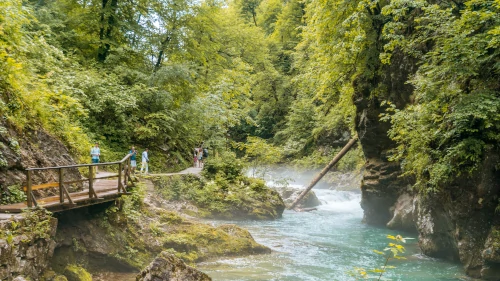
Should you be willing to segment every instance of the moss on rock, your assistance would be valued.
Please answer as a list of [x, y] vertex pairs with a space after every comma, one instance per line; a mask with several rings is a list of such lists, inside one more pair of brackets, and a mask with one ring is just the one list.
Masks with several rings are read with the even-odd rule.
[[62, 272], [69, 258], [71, 263], [83, 264], [91, 272], [106, 270], [103, 265], [111, 266], [115, 269], [121, 267], [125, 270], [140, 270], [150, 263], [156, 255], [164, 251], [168, 251], [187, 262], [195, 262], [223, 256], [237, 256], [252, 254], [269, 253], [270, 249], [255, 242], [248, 232], [236, 226], [227, 226], [215, 227], [187, 219], [174, 212], [159, 208], [148, 203], [155, 194], [150, 193], [146, 199], [145, 186], [141, 185], [130, 195], [124, 196], [115, 204], [100, 212], [85, 212], [79, 209], [71, 212], [82, 212], [71, 214], [67, 211], [68, 219], [62, 217], [60, 226], [56, 237], [59, 247], [56, 251], [52, 266], [57, 271]]
[[192, 216], [204, 218], [226, 219], [230, 220], [249, 219], [263, 220], [280, 218], [285, 208], [284, 202], [278, 193], [272, 189], [268, 188], [262, 180], [240, 176], [230, 181], [224, 178], [219, 177], [209, 180], [192, 175], [181, 175], [177, 176], [160, 176], [152, 178], [155, 188], [155, 192], [164, 199], [171, 202], [187, 202], [195, 208], [187, 208], [186, 203], [180, 211]]
[[55, 271], [51, 270], [46, 270], [42, 275], [40, 278], [40, 281], [68, 281], [68, 280], [65, 276], [57, 274]]
[[144, 269], [141, 272], [136, 278], [137, 281], [154, 281], [158, 280], [181, 281], [208, 281], [212, 280], [209, 276], [187, 265], [181, 260], [168, 252], [162, 252]]
[[64, 274], [67, 278], [68, 281], [92, 281], [92, 277], [90, 273], [88, 272], [83, 268], [77, 265], [73, 264], [70, 264], [65, 267]]

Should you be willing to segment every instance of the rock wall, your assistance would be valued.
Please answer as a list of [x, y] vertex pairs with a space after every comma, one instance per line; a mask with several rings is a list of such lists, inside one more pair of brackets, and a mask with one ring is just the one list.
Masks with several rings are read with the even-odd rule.
[[412, 178], [401, 178], [400, 164], [387, 160], [388, 152], [396, 145], [386, 136], [390, 124], [379, 121], [380, 115], [385, 110], [381, 104], [382, 100], [392, 101], [399, 109], [411, 102], [412, 88], [405, 83], [410, 75], [416, 70], [416, 62], [396, 52], [390, 66], [376, 65], [379, 70], [373, 77], [359, 77], [353, 82], [355, 90], [354, 101], [357, 112], [357, 130], [366, 160], [361, 186], [362, 196], [361, 205], [364, 211], [364, 222], [376, 225], [386, 225], [391, 228], [414, 233], [419, 239], [420, 248], [424, 254], [434, 257], [442, 258], [463, 263], [467, 275], [488, 280], [500, 280], [500, 214], [494, 212], [500, 196], [500, 174], [495, 166], [499, 159], [500, 151], [491, 151], [475, 174], [461, 177], [451, 184], [442, 188], [442, 193], [425, 196], [414, 192], [410, 188], [413, 182]]
[[[382, 101], [387, 100], [395, 104], [398, 108], [402, 108], [410, 102], [413, 89], [406, 82], [410, 74], [414, 73], [416, 69], [416, 62], [399, 53], [394, 53], [391, 65], [380, 66], [380, 74], [368, 80], [359, 76], [354, 82], [355, 93], [354, 102], [357, 111], [356, 120], [358, 134], [366, 160], [361, 183], [362, 198], [361, 205], [364, 210], [364, 222], [377, 225], [384, 225], [389, 221], [392, 215], [390, 209], [396, 202], [400, 194], [406, 191], [411, 184], [410, 180], [400, 177], [401, 171], [399, 163], [391, 162], [387, 158], [391, 149], [395, 147], [395, 143], [386, 136], [391, 124], [380, 121], [380, 114], [385, 113], [385, 107], [381, 105]], [[373, 91], [384, 91], [384, 96], [374, 96]]]
[[[26, 184], [26, 178], [25, 169], [36, 167], [47, 167], [63, 165], [72, 165], [76, 164], [67, 148], [58, 140], [43, 130], [34, 130], [28, 129], [22, 132], [20, 132], [10, 126], [5, 122], [0, 122], [0, 192], [8, 192], [7, 187], [16, 185], [23, 186]], [[53, 171], [35, 172], [32, 179], [33, 183], [44, 183], [58, 181], [58, 175], [56, 170]], [[73, 170], [65, 170], [65, 180], [73, 180], [80, 179], [81, 175], [77, 168]]]
[[34, 280], [38, 280], [42, 273], [48, 266], [53, 255], [56, 244], [53, 238], [55, 235], [57, 227], [57, 220], [53, 218], [45, 218], [43, 224], [36, 223], [33, 225], [29, 222], [30, 226], [24, 226], [24, 218], [18, 218], [16, 219], [0, 221], [1, 236], [0, 243], [0, 280], [12, 280], [18, 276], [23, 276], [28, 277]]

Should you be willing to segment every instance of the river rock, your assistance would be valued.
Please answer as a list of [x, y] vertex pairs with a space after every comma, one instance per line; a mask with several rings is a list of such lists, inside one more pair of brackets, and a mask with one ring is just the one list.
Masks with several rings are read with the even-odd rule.
[[[276, 187], [275, 190], [279, 193], [286, 205], [291, 205], [295, 200], [302, 192], [305, 189], [292, 187], [288, 186], [289, 187]], [[315, 207], [321, 205], [321, 201], [317, 197], [313, 190], [310, 190], [299, 203], [299, 207], [304, 208], [308, 208]]]
[[393, 215], [391, 220], [387, 223], [387, 227], [391, 229], [403, 230], [412, 233], [416, 233], [416, 215], [415, 211], [416, 207], [416, 201], [411, 195], [404, 193], [398, 199], [394, 206], [390, 210]]
[[266, 186], [264, 181], [256, 178], [241, 177], [235, 182], [223, 180], [219, 182], [191, 175], [177, 175], [175, 176], [159, 176], [152, 178], [154, 186], [154, 191], [157, 195], [151, 203], [158, 207], [175, 210], [194, 217], [208, 218], [212, 219], [243, 220], [249, 219], [256, 220], [265, 220], [281, 218], [283, 212], [285, 208], [285, 203], [277, 191]]
[[191, 267], [186, 265], [182, 260], [167, 252], [161, 252], [147, 267], [142, 270], [140, 274], [136, 277], [136, 281], [208, 281], [213, 280], [208, 275]]

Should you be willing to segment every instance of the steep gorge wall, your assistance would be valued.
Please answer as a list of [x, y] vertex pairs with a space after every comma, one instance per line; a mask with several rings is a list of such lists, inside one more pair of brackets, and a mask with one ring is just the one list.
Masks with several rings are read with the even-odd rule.
[[390, 124], [380, 121], [380, 116], [385, 110], [381, 103], [384, 99], [392, 102], [400, 109], [411, 102], [412, 88], [406, 82], [409, 76], [416, 71], [417, 62], [396, 52], [390, 65], [376, 64], [377, 74], [370, 78], [359, 77], [354, 80], [355, 95], [354, 99], [357, 115], [357, 130], [366, 160], [365, 169], [361, 185], [362, 197], [361, 205], [364, 211], [364, 222], [376, 225], [385, 225], [395, 229], [412, 232], [418, 235], [420, 247], [425, 255], [462, 262], [468, 275], [487, 280], [500, 280], [500, 214], [495, 212], [500, 194], [500, 174], [495, 167], [500, 155], [499, 151], [491, 151], [475, 174], [461, 177], [451, 184], [442, 188], [442, 192], [425, 196], [411, 190], [412, 178], [402, 178], [400, 164], [388, 160], [389, 151], [396, 145], [388, 138], [387, 134]]

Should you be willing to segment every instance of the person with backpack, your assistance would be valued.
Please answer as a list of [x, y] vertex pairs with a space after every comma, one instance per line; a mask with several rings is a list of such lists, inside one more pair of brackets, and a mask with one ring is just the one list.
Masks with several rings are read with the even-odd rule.
[[209, 154], [209, 152], [207, 148], [203, 148], [203, 159], [207, 159], [207, 158]]
[[131, 153], [130, 160], [131, 170], [132, 174], [135, 174], [135, 170], [137, 166], [136, 159], [137, 151], [136, 151], [134, 146], [132, 146], [129, 152], [130, 155]]

